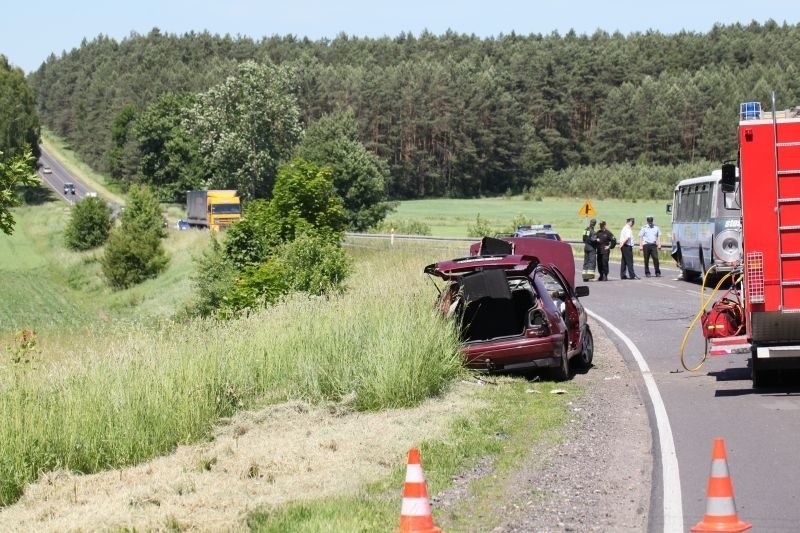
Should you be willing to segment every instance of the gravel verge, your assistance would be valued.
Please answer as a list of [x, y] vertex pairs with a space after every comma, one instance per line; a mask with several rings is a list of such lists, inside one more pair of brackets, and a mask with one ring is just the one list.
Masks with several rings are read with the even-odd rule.
[[[594, 365], [586, 372], [577, 373], [573, 379], [585, 389], [585, 394], [570, 404], [572, 412], [563, 440], [556, 446], [532, 448], [527, 457], [504, 483], [502, 501], [497, 503], [488, 522], [501, 524], [493, 530], [499, 532], [522, 532], [645, 531], [647, 527], [652, 472], [651, 437], [646, 407], [642, 400], [635, 377], [628, 368], [622, 356], [597, 322], [591, 321], [595, 342]], [[456, 488], [433, 498], [434, 507], [458, 506], [458, 513], [465, 513], [468, 482], [482, 476], [495, 474], [490, 467], [480, 464], [456, 480]], [[485, 517], [475, 517], [475, 524], [486, 523]]]

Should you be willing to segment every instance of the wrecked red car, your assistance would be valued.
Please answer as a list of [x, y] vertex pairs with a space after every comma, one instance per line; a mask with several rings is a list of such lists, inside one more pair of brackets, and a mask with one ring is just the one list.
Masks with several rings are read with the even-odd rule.
[[573, 286], [575, 266], [571, 246], [563, 241], [527, 237], [498, 239], [486, 237], [470, 249], [473, 255], [428, 265], [423, 272], [446, 281], [437, 301], [438, 309], [458, 320], [465, 364], [471, 368], [488, 372], [504, 372], [548, 368], [557, 381], [571, 378], [570, 362], [573, 358], [581, 367], [590, 367], [593, 358], [594, 344], [586, 313], [578, 297], [589, 295], [588, 286]]

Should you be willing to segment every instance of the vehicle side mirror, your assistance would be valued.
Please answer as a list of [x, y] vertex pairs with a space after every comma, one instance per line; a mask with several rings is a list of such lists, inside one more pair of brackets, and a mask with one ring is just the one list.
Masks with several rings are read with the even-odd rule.
[[728, 193], [734, 192], [736, 187], [736, 165], [732, 163], [726, 163], [722, 165], [720, 185], [722, 191]]
[[575, 295], [578, 297], [582, 297], [587, 296], [591, 293], [588, 286], [576, 286], [575, 289]]
[[672, 212], [672, 203], [667, 203], [666, 206], [666, 213], [671, 214]]

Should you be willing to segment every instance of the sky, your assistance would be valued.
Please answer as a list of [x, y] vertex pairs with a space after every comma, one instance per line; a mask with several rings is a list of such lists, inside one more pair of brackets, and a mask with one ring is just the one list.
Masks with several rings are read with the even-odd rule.
[[418, 34], [425, 30], [438, 35], [448, 30], [487, 38], [513, 32], [521, 35], [558, 33], [562, 35], [573, 29], [580, 34], [592, 34], [598, 29], [626, 34], [655, 30], [669, 34], [684, 30], [706, 34], [716, 23], [727, 24], [773, 21], [795, 25], [800, 19], [796, 0], [760, 0], [756, 2], [739, 0], [549, 0], [395, 0], [391, 2], [380, 0], [175, 0], [40, 0], [31, 4], [15, 3], [0, 10], [0, 53], [27, 73], [35, 71], [52, 52], [57, 55], [78, 47], [84, 38], [90, 40], [102, 34], [120, 41], [133, 33], [146, 34], [156, 27], [163, 33], [183, 34], [192, 31], [246, 36], [257, 39], [274, 35], [293, 35], [312, 39], [333, 38], [341, 33], [361, 37], [397, 36], [402, 32]]

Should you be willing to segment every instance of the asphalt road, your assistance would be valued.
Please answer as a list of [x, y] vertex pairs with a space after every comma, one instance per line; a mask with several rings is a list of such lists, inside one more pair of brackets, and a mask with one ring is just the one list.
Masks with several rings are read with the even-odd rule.
[[[39, 161], [40, 165], [38, 172], [43, 181], [68, 203], [73, 204], [85, 196], [90, 190], [67, 171], [57, 160], [52, 157], [40, 146], [41, 154]], [[64, 183], [74, 183], [75, 194], [64, 194]], [[44, 170], [47, 166], [51, 169], [51, 173], [45, 173]]]
[[[677, 279], [679, 272], [672, 268], [665, 268], [662, 261], [663, 278], [645, 278], [642, 265], [635, 268], [642, 280], [619, 280], [619, 263], [611, 263], [611, 281], [590, 283], [591, 294], [581, 300], [588, 309], [610, 322], [632, 340], [645, 359], [665, 405], [678, 461], [684, 532], [702, 519], [706, 509], [706, 496], [713, 440], [718, 437], [724, 438], [729, 470], [734, 489], [736, 508], [740, 518], [753, 524], [753, 531], [787, 532], [800, 530], [800, 461], [797, 442], [800, 433], [800, 381], [784, 383], [780, 388], [752, 388], [747, 354], [710, 357], [697, 373], [684, 371], [679, 359], [680, 344], [701, 304], [700, 283], [688, 283]], [[664, 531], [664, 487], [659, 452], [657, 448], [651, 505], [650, 531]], [[699, 326], [695, 326], [686, 345], [685, 355], [687, 366], [694, 366], [700, 361], [704, 348]], [[636, 375], [641, 375], [628, 346], [612, 331], [607, 331]], [[639, 389], [648, 404], [655, 447], [659, 441], [652, 403], [642, 382]]]

